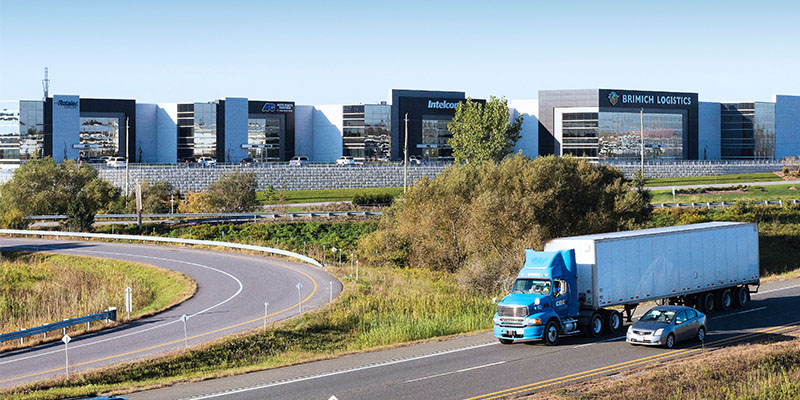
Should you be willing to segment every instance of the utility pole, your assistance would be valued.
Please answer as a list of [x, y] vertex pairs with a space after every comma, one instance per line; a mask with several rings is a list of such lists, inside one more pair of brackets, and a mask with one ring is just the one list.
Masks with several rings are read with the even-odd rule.
[[128, 152], [129, 144], [129, 118], [126, 117], [125, 140], [126, 138], [125, 151], [125, 156], [126, 161], [125, 168], [126, 168], [125, 175], [125, 188], [126, 204], [129, 197], [129, 160], [127, 156], [129, 151]]
[[641, 108], [640, 113], [640, 127], [641, 149], [641, 176], [643, 180], [644, 178], [644, 140], [643, 119], [643, 108]]
[[407, 190], [407, 181], [408, 153], [407, 155], [408, 147], [408, 121], [409, 123], [408, 115], [406, 112], [404, 122], [405, 120], [405, 130], [404, 153], [404, 163], [403, 161], [404, 169], [404, 194]]

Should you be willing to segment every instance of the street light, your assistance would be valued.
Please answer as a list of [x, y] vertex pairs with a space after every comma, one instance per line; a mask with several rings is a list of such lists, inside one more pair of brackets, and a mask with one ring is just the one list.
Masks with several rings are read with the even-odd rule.
[[408, 115], [406, 112], [404, 122], [405, 120], [405, 129], [404, 152], [404, 163], [403, 161], [404, 169], [404, 185], [403, 189], [404, 189], [403, 193], [406, 193], [407, 189], [407, 172], [408, 156], [407, 152], [408, 148], [408, 121], [409, 123]]

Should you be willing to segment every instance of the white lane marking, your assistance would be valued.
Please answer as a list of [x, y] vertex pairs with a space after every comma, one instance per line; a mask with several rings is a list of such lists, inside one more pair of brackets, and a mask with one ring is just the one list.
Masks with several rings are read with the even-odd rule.
[[454, 371], [437, 374], [425, 377], [418, 378], [405, 381], [405, 383], [410, 383], [440, 377], [469, 371], [484, 368], [502, 364], [503, 364], [507, 361], [500, 361], [498, 362], [476, 366], [462, 369]]
[[756, 308], [742, 311], [730, 314], [723, 315], [710, 318], [711, 320], [728, 317], [747, 313], [763, 310], [767, 308], [768, 307], [759, 307], [761, 308]]
[[[133, 254], [82, 250], [73, 250], [55, 249], [55, 250], [102, 254], [113, 255], [119, 255], [175, 262], [199, 267], [215, 271], [226, 275], [236, 281], [239, 286], [238, 290], [228, 298], [223, 301], [198, 312], [189, 315], [190, 318], [209, 311], [226, 303], [239, 295], [243, 291], [243, 286], [241, 281], [229, 273], [212, 267], [190, 262], [172, 259], [158, 257]], [[133, 335], [139, 334], [180, 322], [180, 319], [176, 319], [169, 322], [135, 331], [105, 338], [90, 342], [73, 345], [72, 348], [80, 348], [98, 344], [113, 340], [124, 338]], [[31, 359], [57, 353], [62, 353], [62, 350], [52, 350], [46, 352], [0, 361], [0, 365]], [[31, 248], [49, 250], [44, 246], [40, 247], [34, 246], [24, 246], [24, 248]]]
[[190, 399], [195, 400], [199, 400], [219, 397], [273, 387], [301, 382], [354, 372], [397, 364], [449, 354], [465, 351], [498, 344], [498, 342], [491, 342], [489, 343], [475, 345], [467, 347], [403, 359], [367, 365], [350, 369], [343, 370], [305, 377], [276, 382], [267, 384], [229, 390], [227, 391], [192, 397]]
[[756, 293], [752, 294], [752, 296], [755, 296], [784, 290], [796, 288], [800, 287], [800, 284], [796, 285], [780, 288], [770, 290]]

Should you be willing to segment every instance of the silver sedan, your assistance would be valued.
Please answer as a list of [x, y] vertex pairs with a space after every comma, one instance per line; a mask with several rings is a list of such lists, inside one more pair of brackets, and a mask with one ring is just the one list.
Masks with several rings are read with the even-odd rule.
[[706, 321], [706, 316], [693, 308], [681, 306], [658, 306], [649, 310], [636, 322], [629, 327], [626, 336], [626, 341], [631, 344], [638, 345], [664, 346], [672, 349], [679, 340], [695, 339], [702, 342], [707, 332]]

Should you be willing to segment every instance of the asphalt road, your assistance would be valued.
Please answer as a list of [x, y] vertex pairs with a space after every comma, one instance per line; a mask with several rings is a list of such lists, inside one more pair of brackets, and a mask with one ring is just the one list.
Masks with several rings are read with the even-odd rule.
[[[13, 238], [0, 238], [0, 251], [33, 250], [118, 259], [150, 264], [184, 273], [197, 281], [197, 292], [192, 298], [162, 313], [98, 332], [74, 337], [69, 344], [70, 373], [184, 348], [184, 328], [180, 318], [184, 314], [189, 317], [186, 324], [187, 344], [190, 346], [234, 333], [263, 326], [266, 302], [270, 303], [268, 321], [284, 319], [299, 314], [298, 302], [302, 300], [303, 312], [326, 303], [331, 295], [337, 296], [341, 289], [341, 283], [326, 272], [310, 265], [273, 258], [177, 247], [80, 241], [68, 241]], [[65, 358], [63, 342], [56, 342], [0, 353], [0, 388], [64, 374]], [[295, 285], [299, 283], [303, 285], [299, 291]], [[124, 311], [124, 307], [118, 307], [121, 315]]]
[[[628, 345], [619, 337], [608, 336], [598, 339], [588, 339], [581, 337], [564, 337], [558, 346], [551, 347], [538, 344], [499, 345], [489, 332], [441, 341], [431, 342], [384, 351], [361, 354], [248, 374], [186, 384], [126, 395], [129, 399], [316, 399], [327, 400], [334, 396], [340, 400], [363, 399], [488, 399], [523, 395], [585, 379], [608, 375], [645, 364], [700, 353], [704, 348], [695, 342], [681, 342], [672, 350]], [[756, 338], [786, 338], [781, 334], [797, 328], [800, 321], [800, 280], [789, 280], [762, 285], [760, 291], [745, 308], [710, 315], [709, 332], [705, 344], [705, 349], [712, 349]]]

